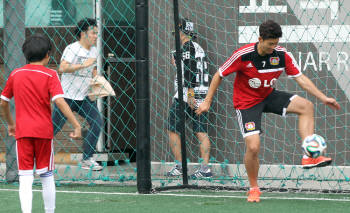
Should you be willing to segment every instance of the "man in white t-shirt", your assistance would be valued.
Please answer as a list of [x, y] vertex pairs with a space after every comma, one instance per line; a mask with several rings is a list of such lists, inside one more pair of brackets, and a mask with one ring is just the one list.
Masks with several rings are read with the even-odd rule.
[[[65, 97], [65, 99], [72, 111], [76, 112], [84, 118], [88, 123], [90, 127], [88, 132], [84, 139], [84, 145], [82, 167], [84, 169], [92, 169], [98, 171], [103, 169], [92, 157], [103, 125], [101, 116], [96, 103], [88, 98], [90, 80], [99, 74], [97, 73], [96, 60], [99, 53], [95, 46], [98, 37], [97, 32], [96, 20], [94, 19], [85, 18], [78, 22], [75, 32], [78, 39], [79, 40], [67, 46], [63, 52], [59, 68], [59, 72], [62, 72], [61, 82]], [[54, 131], [54, 135], [56, 135], [66, 122], [66, 118], [55, 104], [52, 116]]]

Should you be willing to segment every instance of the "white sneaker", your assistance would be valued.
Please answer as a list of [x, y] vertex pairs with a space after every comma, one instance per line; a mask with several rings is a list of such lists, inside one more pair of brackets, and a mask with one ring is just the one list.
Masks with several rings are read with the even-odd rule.
[[91, 170], [98, 171], [99, 171], [103, 169], [103, 167], [99, 164], [92, 158], [91, 158], [87, 160], [82, 160], [82, 168], [88, 170], [93, 169]]
[[167, 172], [166, 175], [167, 177], [174, 176], [178, 176], [182, 175], [182, 166], [179, 164], [175, 164], [175, 165], [170, 172]]

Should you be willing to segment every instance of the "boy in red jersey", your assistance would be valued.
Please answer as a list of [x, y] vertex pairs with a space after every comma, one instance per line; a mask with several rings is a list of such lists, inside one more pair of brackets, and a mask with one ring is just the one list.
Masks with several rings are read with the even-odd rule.
[[[55, 206], [55, 185], [53, 173], [54, 167], [53, 132], [53, 126], [51, 116], [51, 112], [50, 97], [67, 117], [72, 123], [75, 130], [70, 136], [75, 139], [81, 137], [81, 127], [64, 99], [64, 94], [56, 71], [46, 68], [50, 59], [51, 43], [47, 37], [35, 34], [26, 39], [22, 48], [23, 53], [29, 63], [21, 68], [13, 70], [7, 80], [6, 85], [1, 95], [1, 105], [5, 118], [8, 123], [8, 134], [16, 139], [17, 154], [19, 181], [19, 193], [22, 211], [23, 213], [31, 212], [32, 208], [32, 187], [34, 179], [33, 172], [34, 164], [37, 172], [42, 182], [45, 213], [54, 212]], [[16, 124], [10, 112], [9, 103], [12, 97], [15, 97], [16, 117]]]
[[[237, 50], [220, 68], [213, 78], [207, 95], [204, 102], [198, 108], [195, 113], [200, 114], [209, 110], [211, 101], [215, 92], [223, 77], [235, 72], [236, 76], [234, 84], [234, 90], [233, 101], [237, 116], [241, 132], [244, 138], [247, 149], [245, 157], [245, 164], [251, 189], [250, 187], [248, 202], [259, 202], [261, 193], [257, 182], [259, 167], [259, 160], [258, 156], [260, 148], [261, 119], [262, 113], [272, 113], [284, 116], [289, 113], [294, 113], [299, 114], [299, 130], [302, 140], [314, 133], [314, 117], [313, 104], [304, 98], [286, 92], [273, 89], [272, 87], [284, 69], [288, 77], [293, 78], [299, 86], [333, 109], [340, 109], [340, 106], [334, 98], [328, 98], [320, 91], [315, 86], [306, 76], [302, 74], [293, 58], [288, 54], [285, 48], [278, 46], [279, 38], [282, 37], [282, 31], [280, 25], [270, 19], [259, 26], [259, 42], [246, 45]], [[309, 169], [315, 167], [323, 167], [328, 165], [332, 162], [331, 158], [322, 157], [312, 159], [304, 155], [302, 161], [302, 165], [304, 169]]]

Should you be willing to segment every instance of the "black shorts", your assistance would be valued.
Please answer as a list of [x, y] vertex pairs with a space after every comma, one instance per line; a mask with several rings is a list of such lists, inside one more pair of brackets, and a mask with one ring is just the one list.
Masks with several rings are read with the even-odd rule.
[[[185, 120], [186, 120], [191, 117], [192, 123], [192, 127], [193, 133], [201, 132], [206, 133], [207, 133], [208, 126], [207, 113], [202, 113], [201, 115], [197, 116], [197, 115], [189, 106], [187, 102], [184, 102], [185, 116]], [[178, 99], [174, 99], [172, 106], [169, 112], [168, 121], [167, 126], [166, 124], [166, 129], [170, 131], [179, 133], [180, 131], [180, 115], [179, 104]]]
[[244, 138], [248, 136], [261, 133], [261, 123], [262, 113], [271, 113], [280, 115], [284, 117], [286, 116], [286, 110], [288, 106], [293, 98], [297, 97], [297, 95], [291, 94], [283, 91], [279, 91], [274, 89], [269, 96], [268, 96], [261, 102], [249, 108], [245, 109], [236, 109], [237, 118], [240, 130]]

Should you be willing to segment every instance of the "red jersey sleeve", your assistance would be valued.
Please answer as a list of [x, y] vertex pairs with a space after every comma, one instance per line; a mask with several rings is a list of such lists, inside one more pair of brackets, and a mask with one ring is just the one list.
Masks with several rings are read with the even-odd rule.
[[11, 75], [10, 75], [7, 81], [4, 89], [1, 95], [1, 99], [5, 100], [5, 101], [9, 102], [13, 96], [13, 81]]
[[231, 57], [221, 66], [219, 70], [221, 78], [222, 77], [227, 76], [232, 73], [236, 71], [240, 70], [241, 66], [241, 62], [242, 62], [241, 58], [241, 54], [239, 50], [235, 51]]
[[293, 78], [300, 76], [302, 74], [298, 65], [294, 59], [290, 54], [285, 51], [285, 70], [288, 77]]
[[62, 88], [59, 78], [56, 72], [54, 73], [50, 79], [49, 85], [49, 89], [51, 97], [52, 97], [52, 101], [59, 97], [64, 97], [63, 89]]

